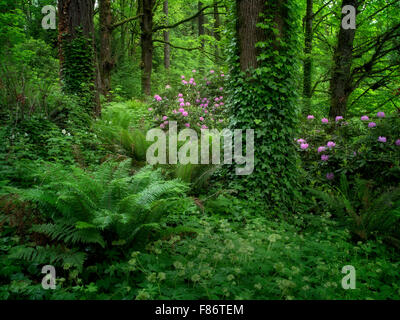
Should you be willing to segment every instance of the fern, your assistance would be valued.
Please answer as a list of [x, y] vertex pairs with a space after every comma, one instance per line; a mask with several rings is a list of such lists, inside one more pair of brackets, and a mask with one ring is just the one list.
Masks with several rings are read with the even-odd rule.
[[151, 230], [159, 231], [161, 227], [160, 220], [170, 212], [184, 209], [181, 204], [189, 200], [185, 197], [189, 187], [179, 179], [165, 181], [160, 169], [154, 170], [150, 167], [144, 168], [131, 177], [130, 159], [120, 163], [110, 162], [105, 162], [94, 172], [88, 172], [76, 167], [66, 168], [56, 164], [46, 166], [39, 172], [34, 174], [39, 184], [30, 189], [8, 189], [14, 194], [18, 195], [22, 201], [27, 201], [35, 205], [42, 213], [45, 223], [32, 225], [30, 232], [45, 235], [50, 242], [49, 246], [21, 247], [12, 252], [11, 257], [31, 261], [47, 263], [53, 262], [62, 263], [70, 263], [81, 267], [86, 256], [87, 246], [91, 247], [91, 251], [98, 252], [114, 240], [123, 240], [127, 247], [138, 237]]
[[381, 236], [385, 238], [392, 238], [400, 241], [400, 187], [381, 194], [373, 195], [372, 190], [372, 182], [360, 179], [356, 179], [353, 185], [350, 186], [345, 175], [341, 175], [339, 188], [329, 193], [313, 189], [309, 189], [310, 192], [323, 201], [341, 218], [350, 222], [353, 232], [363, 239], [366, 239], [372, 236]]

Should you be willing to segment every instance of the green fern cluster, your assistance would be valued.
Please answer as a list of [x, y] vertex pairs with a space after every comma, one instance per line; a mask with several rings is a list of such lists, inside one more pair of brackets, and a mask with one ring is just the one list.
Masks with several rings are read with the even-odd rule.
[[179, 180], [164, 180], [160, 169], [156, 170], [147, 167], [132, 175], [130, 159], [120, 163], [107, 162], [102, 165], [94, 172], [87, 172], [77, 167], [65, 168], [56, 164], [46, 164], [38, 173], [34, 174], [37, 185], [30, 189], [24, 189], [6, 188], [7, 192], [18, 195], [21, 200], [33, 204], [42, 214], [45, 222], [31, 226], [31, 232], [44, 235], [48, 242], [48, 246], [39, 246], [35, 244], [14, 248], [10, 257], [40, 262], [59, 262], [81, 268], [86, 258], [88, 246], [92, 250], [100, 250], [116, 242], [128, 245], [134, 241], [142, 229], [156, 229], [160, 227], [160, 219], [169, 213], [169, 209], [180, 210], [175, 204], [187, 201], [186, 194], [188, 187], [185, 183]]
[[373, 182], [366, 180], [356, 179], [353, 185], [350, 185], [345, 175], [341, 175], [340, 186], [333, 192], [328, 193], [319, 190], [309, 189], [312, 193], [327, 204], [334, 212], [339, 217], [349, 221], [354, 233], [364, 240], [374, 236], [380, 236], [391, 242], [394, 245], [400, 248], [400, 187], [395, 188], [380, 194], [376, 194], [373, 190]]

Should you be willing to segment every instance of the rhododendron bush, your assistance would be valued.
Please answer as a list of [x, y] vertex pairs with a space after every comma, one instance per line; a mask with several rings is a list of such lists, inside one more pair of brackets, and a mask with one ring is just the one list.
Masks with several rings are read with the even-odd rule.
[[211, 70], [205, 75], [200, 75], [196, 70], [192, 70], [189, 75], [183, 75], [172, 84], [166, 84], [164, 92], [155, 95], [151, 105], [148, 109], [148, 112], [153, 115], [154, 125], [166, 130], [170, 121], [176, 121], [179, 129], [191, 128], [196, 130], [218, 128], [222, 128], [225, 124], [225, 110], [224, 83], [227, 76], [222, 72]]
[[339, 116], [332, 120], [325, 118], [320, 119], [310, 114], [303, 122], [300, 137], [294, 141], [303, 160], [303, 165], [309, 179], [316, 178], [321, 181], [331, 180], [333, 184], [339, 181], [338, 177], [343, 173], [349, 178], [356, 177], [375, 181], [376, 185], [397, 185], [400, 180], [400, 119], [398, 115], [386, 116], [384, 112], [379, 112], [375, 115], [363, 115], [358, 118], [347, 119]]

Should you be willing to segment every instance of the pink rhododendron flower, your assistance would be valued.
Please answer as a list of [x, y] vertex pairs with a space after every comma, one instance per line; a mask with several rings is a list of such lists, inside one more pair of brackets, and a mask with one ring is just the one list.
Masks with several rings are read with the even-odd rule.
[[192, 70], [192, 73], [196, 73], [196, 70]]
[[304, 150], [308, 149], [309, 145], [309, 144], [304, 143], [300, 145], [300, 147], [303, 151]]
[[203, 125], [202, 124], [201, 129], [207, 129], [209, 128], [205, 125]]
[[214, 70], [210, 70], [210, 72], [212, 75], [215, 71]]
[[368, 121], [369, 119], [369, 117], [365, 115], [361, 117], [361, 120], [364, 121]]
[[304, 139], [299, 139], [298, 138], [297, 143], [302, 144], [306, 142]]
[[328, 161], [329, 160], [329, 156], [327, 155], [322, 155], [321, 158], [322, 161]]
[[204, 117], [200, 117], [199, 119], [200, 121], [204, 121]]
[[395, 144], [398, 146], [400, 146], [400, 139], [396, 140]]
[[326, 147], [324, 146], [322, 146], [318, 148], [318, 153], [320, 153], [326, 151]]
[[384, 143], [388, 142], [387, 141], [387, 138], [385, 137], [379, 136], [378, 141]]
[[378, 112], [377, 115], [378, 118], [385, 118], [385, 113], [383, 112]]
[[335, 176], [334, 173], [328, 173], [326, 176], [327, 179], [329, 180], [333, 180]]
[[159, 95], [155, 95], [154, 98], [156, 101], [161, 101], [162, 99]]
[[343, 116], [337, 116], [335, 119], [336, 122], [343, 120]]
[[178, 101], [182, 103], [183, 101], [184, 103], [184, 99], [183, 98], [179, 98]]
[[184, 80], [181, 82], [185, 85], [187, 85], [189, 83], [185, 80]]
[[332, 148], [336, 146], [336, 143], [332, 142], [334, 141], [329, 141], [327, 144], [327, 146], [328, 148]]
[[181, 113], [185, 112], [185, 109], [184, 108], [180, 108], [179, 111]]
[[178, 113], [176, 109], [175, 109], [172, 111], [174, 114]]
[[178, 95], [179, 98], [182, 98], [183, 96], [182, 92], [181, 94], [180, 92]]
[[221, 91], [223, 91], [223, 87], [222, 87], [218, 89]]
[[184, 125], [189, 128], [191, 126], [189, 125], [191, 124], [187, 123]]
[[186, 102], [186, 106], [190, 106], [191, 105], [190, 102]]
[[204, 112], [205, 113], [207, 114], [208, 112], [209, 111], [205, 109]]
[[160, 128], [163, 128], [161, 129], [165, 128], [165, 125], [164, 124], [160, 124]]
[[163, 116], [163, 119], [164, 121], [168, 119], [168, 117], [167, 116]]
[[153, 108], [148, 108], [148, 111], [153, 111]]
[[308, 115], [307, 119], [310, 120], [312, 120], [316, 118], [312, 115]]
[[182, 112], [182, 114], [185, 118], [186, 117], [188, 116], [188, 112], [184, 111], [186, 112]]
[[185, 79], [185, 76], [183, 75], [181, 75], [181, 79]]
[[320, 121], [322, 121], [322, 123], [326, 124], [330, 121], [326, 118], [324, 118]]
[[221, 119], [218, 121], [221, 123], [224, 121]]
[[376, 123], [372, 122], [371, 121], [368, 125], [369, 128], [373, 128], [376, 127]]
[[220, 106], [224, 106], [224, 103], [222, 102], [221, 101]]

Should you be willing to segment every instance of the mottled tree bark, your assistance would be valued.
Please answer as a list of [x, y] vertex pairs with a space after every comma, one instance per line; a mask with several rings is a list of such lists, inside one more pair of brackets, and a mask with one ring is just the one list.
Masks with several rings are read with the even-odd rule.
[[94, 25], [93, 21], [94, 9], [94, 0], [58, 0], [58, 13], [59, 17], [58, 34], [59, 49], [60, 75], [62, 80], [64, 78], [66, 50], [66, 44], [70, 41], [76, 38], [78, 27], [82, 30], [83, 35], [90, 40], [91, 46], [88, 50], [90, 50], [90, 55], [92, 55], [92, 66], [94, 71], [91, 83], [93, 85], [94, 101], [94, 112], [96, 115], [100, 114], [100, 101], [98, 91], [96, 77], [97, 69], [94, 51]]
[[266, 0], [237, 0], [237, 14], [238, 18], [237, 29], [237, 33], [239, 44], [240, 67], [242, 71], [247, 71], [248, 69], [257, 67], [257, 57], [260, 53], [260, 49], [256, 48], [255, 44], [266, 39], [267, 35], [265, 31], [255, 26], [262, 21], [260, 14], [266, 10]]
[[141, 55], [142, 81], [142, 92], [147, 95], [151, 95], [151, 77], [153, 62], [153, 11], [155, 0], [139, 0], [139, 12], [143, 14], [140, 18], [141, 34], [141, 47], [142, 51]]
[[101, 91], [104, 96], [109, 100], [110, 99], [111, 83], [111, 72], [114, 66], [114, 62], [112, 58], [112, 50], [111, 46], [112, 36], [112, 24], [111, 1], [109, 0], [100, 0], [99, 4], [100, 26], [100, 56], [99, 65], [101, 80]]
[[[348, 98], [354, 89], [352, 81], [351, 73], [353, 58], [353, 46], [356, 30], [354, 29], [345, 29], [340, 26], [338, 37], [338, 43], [334, 52], [334, 61], [332, 77], [330, 83], [330, 89], [331, 101], [329, 115], [332, 118], [339, 116], [346, 116]], [[343, 0], [342, 7], [349, 5], [353, 6], [357, 9], [359, 4], [359, 0]], [[343, 13], [342, 18], [346, 15]], [[342, 19], [339, 23], [342, 24]]]

